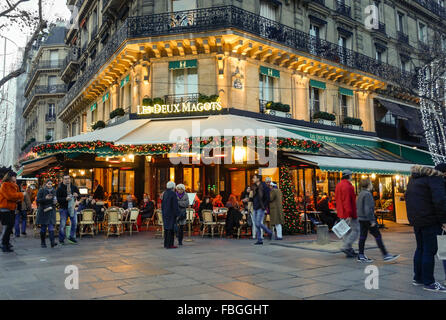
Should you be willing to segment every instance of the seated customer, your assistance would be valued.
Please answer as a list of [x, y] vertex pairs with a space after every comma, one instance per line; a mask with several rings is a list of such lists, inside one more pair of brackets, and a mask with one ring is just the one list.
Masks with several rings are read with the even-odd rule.
[[122, 207], [125, 211], [123, 216], [123, 220], [128, 220], [130, 209], [135, 208], [137, 208], [137, 205], [133, 198], [131, 194], [130, 193], [127, 197], [127, 200], [123, 203]]
[[320, 218], [322, 223], [326, 224], [329, 228], [330, 229], [333, 227], [337, 219], [337, 216], [330, 210], [329, 205], [329, 197], [324, 193], [323, 192], [322, 197], [318, 202], [317, 205], [317, 210], [321, 212], [319, 215]]
[[147, 194], [145, 194], [143, 200], [143, 202], [140, 207], [141, 217], [143, 219], [151, 219], [154, 213], [154, 206], [155, 208], [153, 201], [152, 202]]
[[201, 202], [198, 210], [198, 214], [200, 221], [203, 221], [202, 212], [204, 210], [208, 210], [212, 211], [213, 210], [213, 206], [210, 200], [210, 198], [209, 196], [205, 196], [202, 202]]
[[221, 195], [217, 195], [214, 199], [212, 205], [213, 203], [213, 207], [224, 207], [224, 205], [222, 201], [222, 197]]
[[226, 228], [226, 234], [227, 236], [231, 236], [233, 234], [234, 228], [238, 228], [240, 224], [240, 220], [242, 220], [242, 215], [240, 211], [240, 207], [234, 195], [231, 195], [228, 200], [226, 206], [228, 209], [225, 226]]

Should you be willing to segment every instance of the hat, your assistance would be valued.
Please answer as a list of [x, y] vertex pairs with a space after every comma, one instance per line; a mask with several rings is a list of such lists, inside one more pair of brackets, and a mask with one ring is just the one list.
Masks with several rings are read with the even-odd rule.
[[443, 173], [445, 173], [446, 171], [446, 163], [440, 163], [435, 166], [435, 170], [439, 171]]
[[350, 176], [352, 175], [352, 171], [348, 169], [344, 170], [342, 173], [342, 177]]

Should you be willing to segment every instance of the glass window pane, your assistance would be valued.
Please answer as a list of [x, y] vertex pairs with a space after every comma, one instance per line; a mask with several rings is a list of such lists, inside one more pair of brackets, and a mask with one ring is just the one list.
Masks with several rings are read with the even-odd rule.
[[197, 68], [189, 68], [191, 69], [186, 69], [187, 77], [187, 94], [191, 94], [198, 93], [198, 77]]
[[173, 73], [174, 93], [174, 94], [178, 95], [185, 94], [185, 84], [184, 73], [184, 69], [177, 69], [172, 71]]

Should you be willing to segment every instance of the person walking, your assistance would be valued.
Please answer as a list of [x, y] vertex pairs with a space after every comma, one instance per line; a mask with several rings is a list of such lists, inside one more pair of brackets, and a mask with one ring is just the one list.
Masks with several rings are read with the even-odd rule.
[[12, 247], [10, 243], [10, 238], [14, 224], [15, 218], [15, 212], [17, 205], [17, 201], [23, 201], [24, 197], [23, 193], [19, 189], [18, 185], [16, 183], [16, 173], [11, 170], [4, 175], [0, 188], [0, 218], [2, 222], [3, 227], [2, 234], [2, 251], [6, 253], [13, 252]]
[[[32, 209], [31, 196], [30, 191], [32, 191], [28, 188], [27, 187], [26, 183], [21, 184], [21, 191], [23, 192], [24, 196], [24, 197], [23, 201], [18, 204], [15, 217], [15, 236], [20, 238], [20, 234], [26, 236], [27, 217], [28, 211], [29, 213]], [[20, 225], [21, 227], [21, 234], [20, 231]]]
[[383, 256], [384, 261], [389, 262], [398, 259], [400, 255], [395, 255], [389, 254], [384, 245], [380, 231], [379, 231], [374, 209], [375, 207], [373, 196], [371, 192], [373, 188], [372, 182], [368, 178], [361, 181], [360, 185], [361, 187], [361, 191], [356, 201], [357, 211], [360, 227], [359, 250], [358, 259], [357, 257], [358, 262], [362, 262], [369, 263], [374, 261], [368, 258], [364, 253], [365, 243], [369, 232], [373, 235], [380, 250]]
[[71, 183], [71, 177], [68, 175], [64, 175], [62, 183], [58, 187], [56, 191], [57, 200], [59, 205], [60, 217], [59, 244], [64, 245], [65, 236], [65, 229], [68, 217], [70, 218], [70, 233], [68, 241], [73, 244], [77, 244], [76, 236], [77, 216], [74, 210], [74, 203], [76, 199], [80, 193], [77, 187]]
[[178, 200], [177, 196], [175, 192], [175, 184], [173, 181], [169, 181], [166, 186], [166, 189], [162, 195], [162, 200], [161, 207], [163, 220], [164, 234], [164, 248], [168, 249], [172, 249], [177, 248], [174, 244], [174, 231], [176, 219], [179, 215], [179, 209]]
[[47, 180], [42, 188], [38, 192], [36, 201], [38, 205], [36, 220], [36, 224], [41, 226], [40, 232], [41, 244], [41, 248], [46, 248], [46, 232], [48, 228], [48, 230], [51, 246], [53, 249], [57, 244], [55, 241], [54, 231], [54, 227], [56, 223], [56, 207], [57, 201], [56, 192], [54, 188], [51, 180]]
[[282, 198], [283, 196], [281, 191], [278, 187], [277, 184], [271, 181], [271, 178], [267, 177], [265, 180], [266, 184], [270, 187], [270, 202], [269, 206], [270, 210], [270, 221], [271, 225], [275, 227], [276, 231], [276, 236], [275, 240], [282, 240], [282, 226], [284, 223], [284, 219], [282, 203]]
[[176, 193], [178, 202], [179, 210], [179, 215], [176, 219], [176, 222], [178, 227], [177, 236], [178, 240], [178, 244], [181, 246], [183, 245], [184, 227], [186, 223], [186, 210], [189, 206], [189, 199], [185, 191], [185, 187], [184, 184], [178, 184], [176, 187]]
[[345, 220], [351, 229], [349, 231], [343, 238], [343, 244], [341, 251], [345, 253], [347, 258], [357, 257], [357, 255], [351, 245], [358, 239], [359, 233], [359, 225], [357, 217], [356, 198], [353, 186], [351, 183], [352, 173], [350, 170], [343, 170], [341, 181], [337, 185], [335, 189], [335, 194], [337, 214], [339, 218]]
[[264, 230], [268, 235], [271, 241], [273, 234], [271, 230], [266, 227], [263, 223], [265, 212], [269, 205], [270, 199], [270, 194], [268, 186], [262, 180], [261, 176], [258, 174], [253, 174], [252, 181], [254, 185], [253, 196], [253, 210], [255, 218], [255, 222], [256, 230], [257, 241], [254, 245], [263, 245], [261, 230]]
[[[446, 292], [446, 287], [436, 281], [434, 277], [435, 257], [438, 249], [437, 240], [437, 235], [441, 235], [441, 229], [446, 230], [446, 190], [443, 172], [432, 168], [416, 165], [411, 168], [411, 175], [405, 195], [407, 212], [409, 223], [413, 226], [416, 240], [416, 248], [413, 260], [414, 262], [414, 272], [413, 285], [418, 286], [424, 286], [424, 290], [439, 292]], [[439, 164], [435, 168], [444, 167], [444, 164]]]

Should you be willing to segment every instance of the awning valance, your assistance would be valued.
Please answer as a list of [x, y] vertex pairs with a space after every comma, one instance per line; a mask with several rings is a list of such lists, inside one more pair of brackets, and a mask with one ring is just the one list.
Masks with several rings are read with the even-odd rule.
[[19, 171], [21, 176], [26, 176], [31, 174], [35, 172], [52, 164], [58, 163], [57, 162], [57, 158], [54, 156], [46, 156], [48, 157], [44, 157], [37, 159], [28, 161], [23, 163], [22, 167]]
[[346, 169], [348, 169], [355, 173], [364, 174], [369, 174], [373, 173], [378, 174], [396, 174], [409, 175], [411, 167], [415, 164], [409, 163], [391, 162], [356, 159], [352, 159], [332, 157], [328, 157], [313, 155], [304, 155], [299, 154], [291, 156], [297, 160], [309, 161], [317, 164], [319, 168], [323, 171], [340, 172]]

